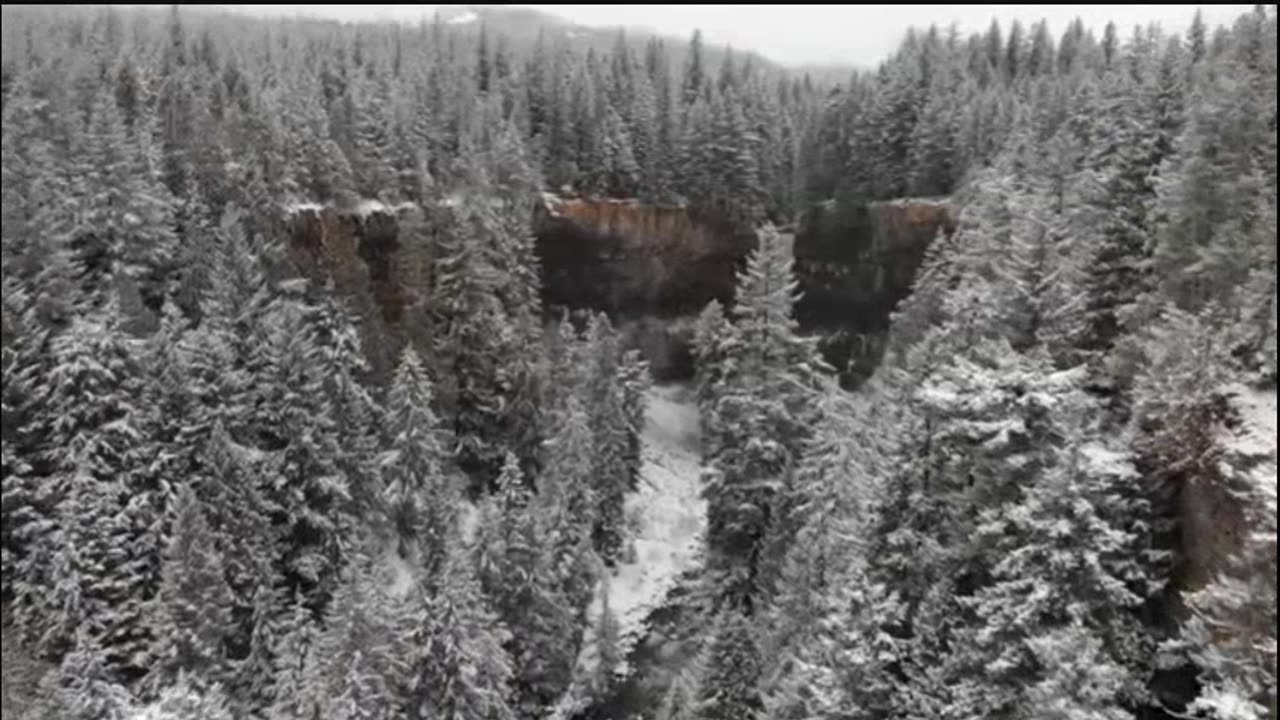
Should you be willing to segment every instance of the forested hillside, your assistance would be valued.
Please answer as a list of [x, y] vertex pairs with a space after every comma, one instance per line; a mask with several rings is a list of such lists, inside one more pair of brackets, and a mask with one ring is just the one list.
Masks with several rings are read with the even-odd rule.
[[[878, 68], [830, 85], [742, 52], [619, 31], [608, 43], [523, 12], [494, 10], [405, 24], [256, 19], [211, 11], [7, 6], [3, 9], [3, 534], [4, 674], [35, 690], [5, 695], [5, 711], [33, 719], [520, 719], [783, 720], [1276, 718], [1276, 570], [1277, 18], [1263, 5], [1224, 28], [1195, 21], [1179, 36], [1152, 27], [999, 25], [967, 38], [954, 29], [915, 28]], [[638, 207], [677, 209], [755, 239], [728, 302], [710, 302], [696, 321], [692, 388], [658, 388], [615, 316], [547, 307], [533, 219], [549, 198], [624, 199]], [[787, 230], [815, 207], [858, 214], [873, 203], [919, 198], [953, 208], [893, 312], [874, 373], [849, 392], [797, 321], [799, 237]], [[394, 216], [414, 296], [391, 333], [364, 296], [338, 290], [377, 279], [364, 246], [351, 265], [302, 264], [288, 245], [299, 214], [324, 208], [363, 224]], [[337, 242], [317, 221], [307, 242]]]

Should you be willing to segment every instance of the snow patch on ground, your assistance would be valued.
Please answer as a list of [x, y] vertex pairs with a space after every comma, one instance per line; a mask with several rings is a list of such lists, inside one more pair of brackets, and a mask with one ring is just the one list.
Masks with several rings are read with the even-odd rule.
[[324, 206], [315, 202], [296, 202], [285, 205], [285, 211], [287, 214], [318, 213], [323, 211]]
[[1242, 423], [1227, 441], [1227, 446], [1231, 449], [1250, 454], [1269, 455], [1274, 462], [1277, 448], [1277, 393], [1273, 390], [1256, 390], [1239, 384], [1227, 388], [1232, 397], [1232, 404], [1240, 413]]
[[1234, 385], [1227, 388], [1233, 406], [1240, 414], [1241, 422], [1239, 426], [1222, 434], [1220, 441], [1228, 453], [1248, 462], [1255, 463], [1250, 473], [1265, 497], [1275, 497], [1277, 478], [1277, 393], [1273, 390], [1258, 390], [1242, 385]]
[[[681, 385], [653, 386], [648, 396], [644, 439], [642, 478], [639, 489], [627, 499], [626, 514], [638, 524], [632, 536], [635, 552], [629, 562], [620, 564], [604, 582], [608, 583], [609, 606], [617, 621], [621, 646], [618, 653], [625, 658], [645, 633], [645, 622], [650, 613], [659, 607], [682, 573], [698, 561], [706, 518], [706, 503], [701, 494], [698, 414], [688, 387]], [[599, 592], [588, 612], [590, 618], [574, 677], [589, 678], [596, 656], [594, 632], [598, 629], [603, 594]], [[585, 699], [575, 682], [552, 717], [569, 717]]]
[[268, 454], [264, 451], [258, 448], [244, 445], [236, 442], [228, 437], [227, 441], [227, 445], [230, 451], [241, 461], [251, 464], [255, 464], [263, 462], [268, 459]]
[[405, 559], [393, 549], [386, 553], [385, 561], [388, 569], [389, 583], [386, 593], [391, 597], [397, 599], [404, 599], [413, 587], [415, 580], [415, 574], [413, 569]]
[[[385, 589], [389, 596], [396, 599], [404, 599], [413, 587], [417, 578], [417, 570], [408, 560], [401, 556], [394, 544], [387, 548], [383, 554], [381, 571], [386, 579]], [[463, 542], [469, 545], [475, 541], [478, 532], [480, 516], [478, 507], [474, 503], [463, 499], [458, 510], [458, 521]]]
[[459, 517], [460, 530], [464, 543], [471, 544], [475, 542], [479, 529], [480, 518], [479, 507], [475, 504], [466, 500], [462, 500]]
[[1132, 464], [1128, 454], [1097, 444], [1086, 444], [1081, 447], [1081, 454], [1090, 465], [1093, 472], [1127, 477], [1136, 477], [1138, 473]]
[[363, 219], [367, 219], [371, 214], [385, 214], [390, 212], [386, 204], [378, 200], [372, 199], [363, 199], [354, 208], [353, 213]]

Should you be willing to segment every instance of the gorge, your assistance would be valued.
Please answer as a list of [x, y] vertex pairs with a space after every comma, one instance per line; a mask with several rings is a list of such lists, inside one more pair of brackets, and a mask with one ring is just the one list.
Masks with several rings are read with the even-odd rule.
[[[643, 351], [656, 380], [688, 380], [693, 370], [688, 350], [694, 317], [710, 300], [731, 303], [736, 273], [755, 244], [753, 231], [686, 207], [666, 207], [625, 200], [543, 193], [530, 203], [541, 269], [543, 310], [553, 317], [561, 310], [606, 311], [624, 331], [631, 345]], [[783, 229], [792, 234], [801, 299], [796, 310], [803, 331], [820, 335], [826, 360], [839, 370], [843, 385], [853, 387], [875, 370], [894, 306], [910, 292], [913, 278], [933, 237], [954, 231], [956, 210], [946, 199], [905, 199], [849, 205], [832, 200], [812, 206], [796, 226]], [[371, 348], [375, 366], [386, 366], [410, 333], [406, 311], [425, 303], [430, 291], [431, 219], [445, 209], [366, 202], [345, 208], [311, 204], [292, 206], [287, 215], [290, 256], [306, 276], [330, 278], [361, 316], [372, 335], [389, 338], [396, 348]]]

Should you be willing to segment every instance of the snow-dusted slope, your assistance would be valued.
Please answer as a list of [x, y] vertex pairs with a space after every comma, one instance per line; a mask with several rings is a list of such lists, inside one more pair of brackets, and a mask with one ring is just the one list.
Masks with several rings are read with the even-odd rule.
[[1229, 388], [1232, 405], [1239, 411], [1242, 423], [1222, 439], [1223, 445], [1229, 452], [1257, 463], [1251, 473], [1265, 496], [1275, 497], [1277, 477], [1277, 395], [1275, 391], [1262, 391], [1239, 385]]
[[[627, 517], [635, 524], [631, 537], [636, 551], [607, 578], [610, 609], [617, 620], [621, 645], [619, 655], [626, 658], [633, 645], [644, 637], [646, 617], [657, 608], [683, 572], [697, 562], [706, 516], [706, 502], [701, 496], [698, 415], [688, 388], [681, 385], [654, 386], [648, 397], [641, 487], [626, 500]], [[602, 606], [603, 593], [599, 593], [589, 611], [590, 619], [575, 675], [585, 679], [596, 660], [594, 637]], [[585, 699], [581, 687], [570, 687], [554, 717], [569, 717]]]

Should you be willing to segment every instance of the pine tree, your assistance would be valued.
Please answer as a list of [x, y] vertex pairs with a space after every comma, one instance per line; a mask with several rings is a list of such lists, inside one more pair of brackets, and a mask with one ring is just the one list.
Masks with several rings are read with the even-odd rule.
[[313, 696], [322, 698], [323, 716], [348, 720], [388, 720], [398, 715], [398, 685], [405, 672], [397, 640], [395, 610], [390, 599], [363, 559], [358, 558], [345, 572], [326, 613], [323, 632], [317, 637], [311, 656], [316, 665], [314, 673], [308, 673], [307, 681], [313, 685]]
[[758, 217], [763, 206], [763, 187], [757, 155], [757, 147], [761, 140], [748, 125], [743, 112], [741, 99], [735, 94], [717, 97], [710, 107], [710, 118], [705, 133], [698, 144], [706, 178], [702, 194], [693, 196], [702, 206], [722, 211], [733, 221], [751, 225]]
[[722, 576], [721, 589], [732, 601], [749, 607], [761, 588], [760, 566], [766, 531], [775, 519], [776, 499], [794, 468], [816, 417], [814, 403], [825, 368], [811, 339], [799, 337], [792, 313], [796, 286], [791, 271], [792, 261], [781, 237], [769, 227], [759, 235], [759, 247], [748, 259], [746, 269], [740, 274], [734, 308], [734, 345], [726, 350], [734, 374], [732, 383], [717, 391], [709, 429], [715, 433], [710, 439], [710, 464], [704, 492], [709, 501], [708, 538], [712, 567]]
[[874, 197], [900, 197], [906, 191], [907, 166], [913, 130], [918, 120], [918, 113], [922, 106], [922, 77], [919, 63], [910, 61], [908, 53], [918, 53], [918, 42], [910, 34], [907, 43], [903, 43], [903, 61], [882, 67], [877, 79], [879, 90], [872, 99], [873, 105], [868, 111], [865, 148], [869, 155], [870, 168], [878, 180]]
[[95, 100], [88, 133], [85, 165], [81, 170], [85, 178], [82, 233], [76, 238], [77, 257], [86, 289], [100, 296], [104, 291], [104, 279], [119, 270], [138, 280], [142, 285], [144, 296], [156, 307], [167, 292], [165, 281], [175, 255], [177, 242], [172, 230], [172, 199], [154, 176], [139, 147], [129, 136], [113, 96], [105, 88]]
[[508, 634], [486, 603], [469, 561], [455, 543], [445, 564], [438, 591], [434, 597], [421, 595], [412, 617], [414, 623], [407, 643], [412, 650], [410, 676], [407, 692], [406, 716], [413, 719], [442, 718], [501, 720], [516, 717], [510, 703], [510, 684], [513, 679], [510, 661], [502, 645]]
[[224, 682], [230, 679], [230, 668], [225, 645], [231, 625], [232, 596], [224, 575], [224, 568], [199, 501], [188, 487], [177, 495], [172, 539], [165, 559], [163, 580], [157, 599], [156, 636], [158, 640], [154, 653], [157, 664], [152, 667], [149, 685], [157, 689], [170, 685], [182, 672], [194, 673], [207, 679]]
[[1043, 678], [1027, 689], [1027, 706], [1033, 709], [1030, 716], [1066, 720], [1083, 717], [1114, 718], [1125, 720], [1134, 716], [1115, 699], [1132, 686], [1134, 679], [1126, 669], [1112, 662], [1104, 650], [1104, 644], [1084, 624], [1074, 624], [1032, 639], [1028, 644], [1038, 663], [1048, 669]]
[[702, 36], [700, 30], [695, 30], [690, 40], [688, 60], [684, 69], [682, 87], [682, 102], [686, 110], [696, 102], [703, 93], [704, 85], [707, 81], [702, 48]]
[[181, 676], [176, 684], [166, 687], [160, 694], [156, 701], [141, 709], [138, 715], [134, 716], [134, 720], [194, 720], [198, 718], [207, 718], [211, 720], [232, 720], [234, 716], [226, 697], [218, 686], [208, 687], [204, 681], [193, 681], [189, 677]]
[[278, 303], [264, 323], [264, 346], [260, 349], [262, 364], [247, 399], [254, 407], [242, 431], [262, 450], [275, 454], [279, 476], [268, 484], [266, 496], [283, 536], [283, 564], [288, 582], [322, 599], [330, 591], [334, 571], [342, 566], [345, 552], [342, 539], [353, 521], [350, 480], [339, 464], [342, 453], [337, 429], [333, 422], [331, 406], [315, 369], [320, 366], [320, 348], [313, 328], [306, 323], [303, 307], [293, 302]]
[[622, 413], [627, 423], [627, 451], [624, 457], [624, 463], [627, 469], [627, 486], [629, 491], [635, 491], [639, 486], [642, 463], [642, 438], [646, 421], [646, 395], [652, 383], [648, 370], [648, 365], [638, 350], [629, 350], [623, 353], [618, 373], [618, 381], [622, 389]]
[[826, 620], [829, 625], [840, 625], [848, 600], [846, 590], [861, 584], [872, 501], [879, 493], [868, 487], [862, 478], [874, 477], [879, 469], [874, 464], [880, 440], [872, 430], [863, 429], [863, 416], [835, 398], [823, 399], [822, 421], [807, 446], [793, 481], [785, 489], [778, 505], [777, 521], [771, 526], [766, 554], [766, 577], [772, 579], [766, 655], [775, 658], [806, 644], [810, 630]]
[[3, 179], [0, 207], [3, 221], [0, 225], [0, 256], [3, 260], [6, 278], [13, 277], [29, 282], [44, 274], [43, 284], [31, 287], [32, 294], [46, 294], [49, 301], [57, 300], [61, 308], [55, 316], [64, 316], [72, 279], [66, 246], [75, 227], [75, 210], [79, 201], [76, 194], [82, 190], [69, 176], [62, 153], [50, 136], [49, 126], [54, 120], [52, 103], [40, 96], [32, 72], [21, 74], [5, 98], [2, 135], [3, 157], [0, 167]]
[[386, 477], [387, 501], [402, 554], [415, 560], [429, 579], [439, 574], [448, 551], [445, 541], [456, 522], [456, 499], [443, 468], [443, 451], [438, 435], [438, 422], [431, 407], [433, 398], [431, 382], [412, 347], [405, 347], [389, 392], [387, 406], [391, 446], [381, 464]]
[[134, 343], [120, 336], [113, 302], [91, 316], [80, 319], [52, 343], [53, 363], [31, 430], [39, 439], [41, 476], [31, 474], [23, 481], [34, 513], [21, 536], [32, 544], [31, 551], [16, 567], [16, 620], [41, 651], [54, 651], [70, 641], [72, 631], [88, 612], [96, 618], [91, 638], [100, 644], [112, 667], [145, 667], [146, 630], [141, 623], [145, 603], [156, 587], [155, 561], [164, 543], [150, 530], [156, 520], [153, 495], [132, 495], [132, 481], [141, 470], [144, 461], [140, 413], [135, 405], [139, 384]]
[[599, 664], [597, 668], [601, 681], [599, 687], [604, 688], [611, 687], [624, 659], [619, 656], [620, 642], [618, 622], [609, 603], [608, 582], [601, 584], [601, 607], [599, 625], [596, 631], [596, 640], [599, 657]]
[[[978, 528], [979, 538], [992, 538], [1008, 552], [993, 568], [994, 583], [966, 601], [983, 620], [967, 645], [979, 667], [987, 668], [973, 680], [972, 696], [962, 690], [957, 693], [978, 703], [977, 714], [1011, 712], [1020, 717], [1038, 717], [1049, 708], [1081, 707], [1104, 716], [1119, 716], [1138, 697], [1145, 679], [1136, 659], [1151, 656], [1135, 618], [1128, 611], [1141, 603], [1144, 590], [1138, 538], [1117, 522], [1117, 518], [1136, 515], [1133, 509], [1125, 510], [1123, 488], [1135, 475], [1122, 456], [1090, 444], [1083, 436], [1068, 434], [1064, 439], [1067, 446], [1054, 465], [1044, 470], [1012, 511], [987, 512]], [[1039, 668], [1047, 669], [1037, 685], [1028, 685], [1026, 678]], [[1083, 658], [1063, 654], [1064, 646], [1081, 648]], [[1045, 663], [1046, 654], [1057, 662]]]
[[0, 421], [3, 427], [4, 441], [1, 453], [3, 530], [0, 563], [3, 567], [3, 586], [8, 590], [15, 579], [12, 575], [26, 550], [25, 545], [30, 539], [25, 529], [40, 518], [41, 512], [37, 501], [41, 485], [32, 462], [38, 440], [29, 433], [33, 425], [29, 419], [38, 409], [39, 378], [43, 375], [42, 349], [46, 342], [46, 333], [39, 328], [30, 296], [21, 283], [7, 275], [4, 279], [0, 326], [0, 368], [3, 384], [0, 394]]
[[1118, 47], [1118, 42], [1117, 29], [1114, 22], [1108, 22], [1104, 29], [1103, 37], [1101, 42], [1103, 57], [1103, 68], [1110, 69], [1116, 59]]
[[630, 145], [639, 173], [637, 190], [646, 198], [661, 201], [656, 186], [659, 182], [658, 171], [662, 161], [659, 134], [659, 105], [654, 84], [648, 73], [640, 71], [635, 73], [634, 86], [634, 98], [628, 112]]
[[1150, 226], [1146, 210], [1151, 191], [1147, 179], [1158, 159], [1153, 153], [1153, 136], [1149, 131], [1148, 116], [1136, 107], [1135, 89], [1118, 72], [1105, 76], [1099, 122], [1103, 125], [1092, 133], [1102, 142], [1095, 150], [1091, 165], [1104, 173], [1102, 206], [1104, 217], [1101, 240], [1089, 268], [1086, 349], [1101, 352], [1108, 351], [1123, 327], [1124, 320], [1139, 296], [1150, 288], [1149, 241]]
[[567, 309], [562, 314], [554, 332], [546, 335], [547, 351], [547, 378], [543, 385], [543, 397], [541, 404], [548, 418], [566, 418], [570, 401], [579, 394], [583, 374], [581, 357], [584, 351], [582, 342]]
[[593, 439], [587, 415], [577, 400], [570, 396], [560, 431], [546, 442], [548, 456], [543, 473], [539, 477], [540, 488], [534, 504], [545, 523], [544, 529], [551, 548], [553, 572], [568, 607], [583, 616], [591, 599], [599, 571], [592, 540], [598, 511], [593, 482]]
[[[718, 300], [711, 300], [700, 313], [695, 329], [694, 339], [696, 396], [704, 427], [713, 428], [712, 416], [719, 387], [732, 368], [726, 367], [728, 344], [733, 342], [733, 326], [726, 317], [722, 306]], [[708, 432], [708, 437], [714, 433]]]
[[664, 696], [657, 715], [660, 720], [693, 720], [698, 710], [699, 684], [705, 671], [706, 658], [704, 653], [699, 653], [689, 660], [686, 665], [676, 672]]
[[[1051, 415], [1078, 400], [1079, 372], [1053, 373], [1045, 360], [1016, 355], [1005, 343], [974, 342], [961, 356], [949, 349], [924, 362], [938, 329], [926, 336], [912, 354], [899, 396], [888, 396], [895, 405], [907, 405], [900, 436], [888, 447], [885, 461], [889, 479], [882, 497], [877, 499], [867, 552], [866, 584], [875, 590], [854, 616], [855, 642], [869, 643], [867, 651], [853, 660], [855, 684], [867, 686], [859, 694], [861, 704], [886, 710], [972, 717], [1011, 708], [1014, 699], [996, 692], [998, 685], [973, 679], [998, 668], [975, 656], [974, 597], [986, 592], [995, 566], [1010, 553], [999, 530], [1015, 527], [1022, 515], [1005, 510], [1019, 499], [1019, 492], [1051, 469], [1052, 449], [1066, 444]], [[992, 638], [992, 648], [1009, 647]]]
[[79, 633], [73, 650], [66, 655], [57, 669], [47, 674], [41, 682], [37, 704], [23, 716], [35, 720], [123, 720], [133, 717], [135, 710], [132, 696], [124, 687], [114, 682], [105, 668], [101, 652], [84, 633]]
[[1135, 340], [1139, 347], [1138, 368], [1133, 385], [1133, 409], [1131, 417], [1136, 449], [1158, 468], [1181, 466], [1199, 467], [1211, 441], [1202, 430], [1215, 414], [1215, 397], [1228, 377], [1222, 327], [1205, 319], [1170, 307], [1164, 309], [1160, 316]]
[[283, 631], [274, 650], [274, 690], [268, 716], [274, 720], [311, 720], [320, 712], [319, 699], [309, 692], [314, 685], [311, 678], [316, 666], [317, 640], [320, 629], [309, 609], [298, 599], [293, 604], [283, 624]]
[[852, 525], [858, 513], [836, 498], [851, 479], [842, 475], [840, 451], [827, 441], [809, 452], [803, 476], [816, 487], [809, 488], [804, 501], [793, 500], [789, 520], [804, 517], [804, 525], [789, 541], [769, 619], [770, 631], [762, 649], [766, 667], [772, 668], [766, 684], [765, 703], [771, 718], [835, 718], [853, 702], [842, 682], [854, 671], [850, 646], [854, 642], [851, 594], [865, 581], [858, 576], [857, 557], [864, 549], [853, 544], [860, 531]]
[[1188, 43], [1191, 54], [1191, 63], [1198, 63], [1205, 58], [1206, 52], [1207, 31], [1202, 12], [1198, 9], [1187, 32]]
[[747, 618], [732, 610], [725, 610], [719, 619], [709, 653], [706, 671], [700, 686], [698, 707], [695, 716], [700, 720], [751, 720], [762, 716], [763, 704], [758, 686], [761, 661], [751, 626]]
[[[352, 513], [374, 523], [382, 504], [382, 485], [376, 466], [378, 448], [378, 418], [382, 410], [371, 394], [369, 385], [375, 374], [370, 359], [387, 343], [385, 337], [377, 337], [377, 330], [370, 328], [377, 320], [366, 320], [361, 328], [341, 301], [331, 296], [321, 296], [312, 303], [308, 319], [314, 330], [319, 349], [319, 371], [335, 426], [343, 428], [338, 440], [340, 448], [339, 468], [347, 477], [351, 495]], [[362, 329], [366, 330], [364, 338], [360, 335]]]
[[278, 509], [271, 502], [269, 484], [277, 475], [274, 463], [259, 456], [257, 452], [236, 442], [220, 420], [215, 420], [194, 460], [197, 467], [194, 486], [201, 504], [201, 512], [209, 524], [212, 547], [209, 551], [218, 554], [227, 585], [232, 595], [232, 613], [237, 620], [235, 629], [228, 629], [228, 636], [237, 647], [249, 642], [252, 627], [243, 625], [243, 620], [255, 612], [262, 593], [282, 583], [281, 540], [281, 529], [274, 525], [273, 515]]
[[621, 117], [613, 107], [609, 106], [605, 113], [601, 133], [602, 153], [600, 171], [604, 175], [601, 184], [606, 194], [616, 197], [629, 197], [635, 195], [641, 178], [641, 168], [633, 152], [631, 137]]
[[461, 468], [470, 474], [477, 488], [490, 485], [501, 467], [503, 443], [509, 444], [528, 465], [540, 441], [537, 358], [542, 343], [537, 318], [536, 264], [527, 225], [515, 219], [519, 206], [493, 210], [477, 195], [469, 194], [443, 234], [444, 248], [437, 269], [438, 325], [437, 356], [441, 362], [440, 385], [445, 418], [454, 435]]
[[959, 78], [945, 76], [940, 72], [934, 79], [914, 130], [911, 145], [907, 191], [910, 195], [929, 196], [944, 195], [951, 191], [958, 169], [957, 151], [954, 145], [957, 133], [955, 127], [954, 97], [948, 90], [959, 85]]
[[481, 522], [482, 536], [479, 541], [479, 576], [485, 593], [511, 634], [504, 645], [512, 661], [514, 708], [518, 713], [535, 713], [550, 705], [569, 684], [575, 652], [574, 643], [566, 643], [566, 638], [573, 638], [570, 612], [558, 590], [552, 559], [532, 511], [529, 494], [514, 454], [507, 453], [499, 480], [499, 498], [489, 517]]
[[634, 465], [629, 459], [632, 453], [632, 418], [628, 413], [626, 393], [620, 378], [618, 340], [606, 316], [601, 314], [593, 318], [589, 327], [587, 352], [592, 364], [587, 384], [587, 407], [591, 409], [590, 421], [593, 432], [593, 495], [596, 506], [593, 536], [595, 549], [608, 564], [616, 562], [623, 543], [623, 508], [626, 492], [632, 486]]
[[254, 593], [247, 656], [236, 662], [235, 675], [229, 685], [232, 689], [228, 694], [234, 699], [230, 706], [238, 713], [265, 711], [272, 706], [276, 692], [276, 680], [275, 671], [278, 661], [276, 654], [285, 625], [282, 617], [286, 611], [276, 588], [272, 586], [259, 586]]
[[367, 197], [381, 198], [388, 194], [393, 196], [398, 186], [393, 170], [393, 134], [386, 112], [389, 99], [386, 89], [379, 84], [376, 88], [364, 88], [353, 100], [356, 110], [353, 138], [354, 144], [354, 156], [351, 163], [355, 170], [356, 189]]

